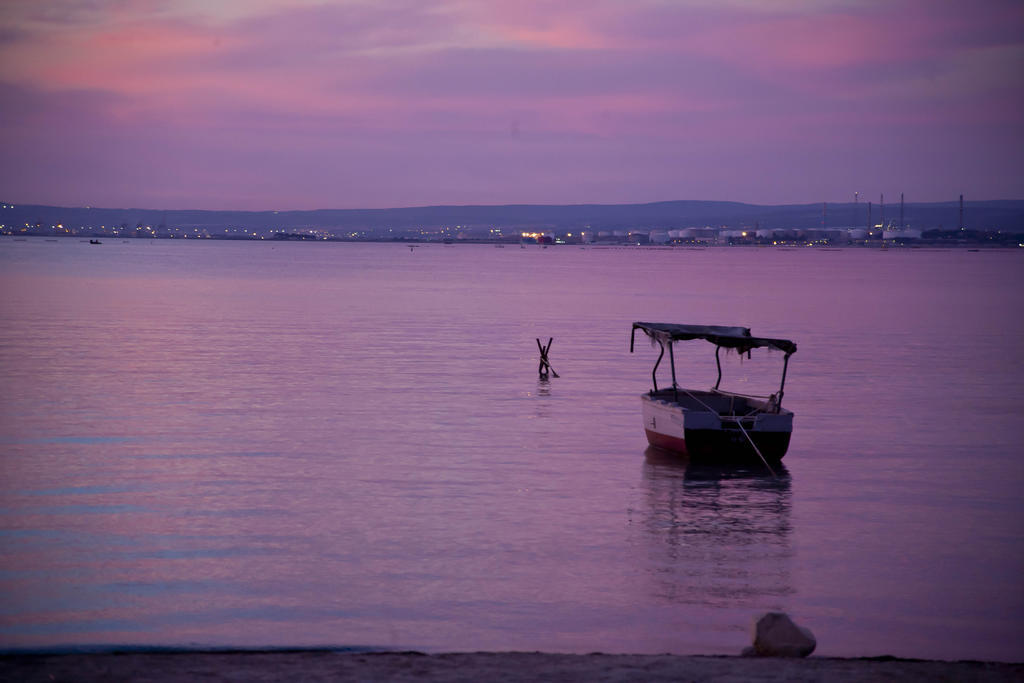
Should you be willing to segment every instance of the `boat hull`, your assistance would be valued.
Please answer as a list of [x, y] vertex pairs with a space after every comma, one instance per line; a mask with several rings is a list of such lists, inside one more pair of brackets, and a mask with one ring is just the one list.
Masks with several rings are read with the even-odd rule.
[[792, 430], [792, 412], [783, 410], [778, 413], [759, 413], [737, 421], [728, 419], [710, 411], [686, 409], [674, 402], [655, 398], [645, 395], [642, 399], [645, 435], [652, 446], [686, 455], [695, 460], [714, 461], [730, 461], [759, 460], [758, 451], [767, 461], [781, 461], [788, 449]]

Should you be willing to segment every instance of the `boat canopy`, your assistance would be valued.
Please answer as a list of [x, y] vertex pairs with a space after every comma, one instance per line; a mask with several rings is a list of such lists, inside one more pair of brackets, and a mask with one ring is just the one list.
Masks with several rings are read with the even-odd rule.
[[634, 322], [631, 335], [631, 351], [636, 328], [641, 329], [650, 337], [662, 343], [700, 339], [704, 339], [720, 347], [735, 349], [740, 353], [745, 353], [754, 348], [768, 347], [783, 351], [787, 357], [795, 352], [797, 348], [795, 343], [789, 340], [755, 337], [751, 336], [750, 328], [721, 326], [639, 322]]

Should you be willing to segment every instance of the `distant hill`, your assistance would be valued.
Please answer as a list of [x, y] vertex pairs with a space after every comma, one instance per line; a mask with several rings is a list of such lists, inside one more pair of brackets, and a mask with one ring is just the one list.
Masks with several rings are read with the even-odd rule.
[[[677, 228], [711, 226], [811, 229], [823, 227], [822, 204], [760, 205], [731, 202], [682, 200], [639, 204], [436, 206], [384, 209], [328, 209], [304, 211], [217, 211], [93, 208], [6, 204], [0, 210], [0, 224], [7, 226], [63, 225], [76, 227], [117, 226], [168, 226], [214, 230], [242, 228], [263, 234], [271, 230], [313, 229], [363, 231], [376, 234], [414, 229], [501, 227], [547, 229], [624, 229]], [[972, 229], [1024, 233], [1024, 200], [965, 201], [964, 225]], [[957, 229], [959, 218], [958, 201], [935, 203], [907, 203], [904, 208], [904, 222], [915, 229]], [[825, 221], [826, 227], [861, 227], [867, 225], [867, 203], [829, 204]], [[898, 203], [885, 206], [884, 221], [897, 223], [900, 215]], [[881, 222], [880, 206], [872, 206], [873, 223]]]

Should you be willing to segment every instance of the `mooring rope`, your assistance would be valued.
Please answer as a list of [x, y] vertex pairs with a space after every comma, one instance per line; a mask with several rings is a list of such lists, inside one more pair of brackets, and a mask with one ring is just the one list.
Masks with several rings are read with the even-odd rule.
[[[778, 478], [778, 476], [771, 467], [741, 423], [742, 418], [736, 414], [731, 416], [741, 431], [750, 443], [754, 450], [760, 458], [774, 478]], [[717, 414], [717, 411], [706, 404], [686, 389], [682, 389], [683, 392], [710, 412]], [[744, 417], [746, 417], [751, 414], [759, 412], [756, 410]]]
[[710, 412], [717, 414], [719, 412], [702, 401], [696, 396], [686, 389], [682, 389], [683, 392]]
[[741, 421], [737, 420], [736, 423], [741, 431], [748, 440], [755, 451], [774, 478], [779, 478], [776, 474], [755, 444], [753, 440], [742, 425]]

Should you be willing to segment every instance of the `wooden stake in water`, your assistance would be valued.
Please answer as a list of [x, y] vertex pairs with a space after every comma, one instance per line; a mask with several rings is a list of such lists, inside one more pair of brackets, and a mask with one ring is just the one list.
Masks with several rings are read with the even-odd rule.
[[543, 345], [538, 337], [536, 341], [540, 354], [539, 375], [541, 379], [547, 379], [549, 372], [554, 378], [558, 378], [559, 376], [553, 369], [550, 364], [548, 358], [548, 353], [551, 347], [554, 338], [549, 338], [548, 344]]

